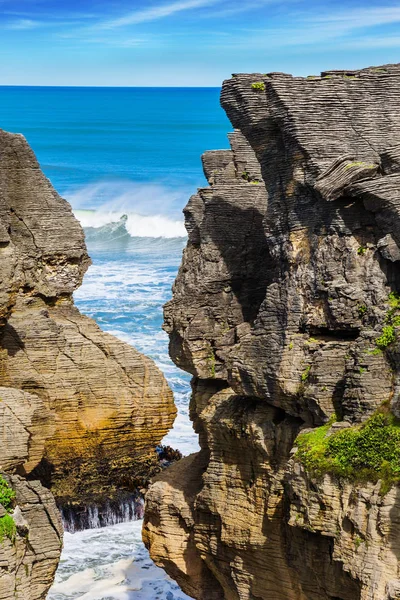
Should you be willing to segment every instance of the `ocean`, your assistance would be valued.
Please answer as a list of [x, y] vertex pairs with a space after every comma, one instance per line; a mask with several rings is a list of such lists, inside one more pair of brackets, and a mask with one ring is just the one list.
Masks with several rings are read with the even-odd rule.
[[[59, 193], [71, 203], [75, 214], [85, 229], [89, 253], [93, 262], [80, 289], [74, 295], [76, 304], [82, 312], [95, 319], [101, 327], [153, 358], [164, 373], [173, 390], [179, 413], [174, 428], [163, 441], [186, 455], [198, 449], [198, 442], [188, 418], [189, 376], [175, 367], [168, 356], [168, 339], [162, 328], [162, 306], [171, 296], [171, 287], [176, 275], [186, 241], [182, 210], [191, 194], [206, 183], [202, 172], [200, 156], [205, 150], [228, 148], [226, 133], [232, 128], [219, 105], [219, 88], [90, 88], [0, 87], [0, 128], [24, 135], [35, 152], [43, 170]], [[63, 554], [48, 600], [184, 600], [188, 598], [166, 574], [152, 563], [141, 541], [141, 521], [136, 521], [65, 535]]]

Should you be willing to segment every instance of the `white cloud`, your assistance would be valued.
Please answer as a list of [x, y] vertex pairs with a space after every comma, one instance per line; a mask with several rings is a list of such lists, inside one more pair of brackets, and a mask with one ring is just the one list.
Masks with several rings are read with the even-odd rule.
[[400, 22], [400, 6], [388, 6], [386, 7], [376, 7], [364, 9], [354, 9], [331, 14], [326, 14], [307, 19], [310, 23], [314, 22], [317, 23], [321, 22], [328, 23], [337, 24], [338, 28], [343, 27], [359, 28], [376, 26]]
[[27, 30], [34, 29], [43, 25], [42, 24], [41, 22], [29, 19], [19, 19], [17, 20], [9, 23], [5, 25], [6, 30], [7, 29], [14, 30]]
[[86, 40], [87, 43], [91, 44], [91, 43], [105, 46], [109, 46], [119, 48], [133, 48], [137, 47], [142, 46], [149, 43], [149, 38], [142, 37], [140, 38], [130, 38], [126, 39], [118, 37], [118, 38], [97, 37], [93, 37]]
[[[232, 16], [251, 11], [275, 4], [278, 5], [282, 5], [282, 0], [246, 0], [246, 2], [241, 2], [236, 5], [230, 1], [228, 2], [224, 1], [222, 6], [216, 10], [211, 10], [201, 14], [201, 18], [211, 19], [222, 19], [226, 17]], [[301, 0], [286, 0], [286, 4], [290, 3], [301, 2]]]
[[324, 46], [339, 44], [341, 48], [357, 48], [370, 47], [381, 48], [398, 47], [398, 36], [392, 36], [384, 35], [381, 30], [374, 35], [373, 28], [380, 28], [392, 24], [400, 23], [400, 6], [372, 8], [315, 14], [311, 15], [299, 12], [290, 16], [287, 27], [242, 29], [242, 35], [236, 35], [231, 42], [231, 46], [241, 46], [253, 49], [276, 49], [280, 47], [309, 46], [315, 45]]
[[400, 36], [384, 36], [380, 37], [363, 37], [343, 43], [341, 47], [352, 49], [369, 49], [373, 48], [377, 49], [394, 48], [400, 48]]
[[[334, 13], [324, 13], [316, 16], [300, 19], [300, 24], [302, 24], [304, 29], [304, 42], [307, 43], [307, 37], [310, 33], [315, 35], [319, 39], [338, 39], [349, 34], [362, 35], [358, 30], [380, 27], [400, 22], [400, 6], [389, 6], [385, 7], [374, 7], [363, 9], [351, 9]], [[312, 34], [309, 42], [313, 41]]]
[[[72, 12], [64, 11], [63, 13], [58, 15], [53, 12], [45, 13], [47, 12], [40, 12], [40, 19], [47, 19], [52, 22], [57, 22], [58, 20], [65, 21], [66, 19], [75, 21], [86, 20], [90, 19], [99, 18], [99, 15], [94, 13]], [[15, 17], [19, 17], [34, 20], [34, 17], [38, 15], [32, 11], [12, 10], [2, 10], [2, 14], [11, 16]], [[1, 4], [2, 0], [0, 0]]]
[[97, 28], [111, 29], [121, 27], [148, 22], [164, 18], [183, 11], [210, 6], [220, 3], [221, 0], [185, 0], [181, 1], [178, 1], [168, 4], [156, 6], [146, 9], [132, 12], [116, 19], [104, 22], [97, 25]]

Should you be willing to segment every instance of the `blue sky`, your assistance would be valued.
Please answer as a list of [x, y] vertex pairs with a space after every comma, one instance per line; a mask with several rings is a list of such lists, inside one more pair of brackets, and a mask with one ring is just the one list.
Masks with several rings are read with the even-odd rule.
[[207, 86], [217, 86], [233, 72], [258, 72], [283, 71], [301, 75], [315, 74], [330, 68], [355, 68], [400, 61], [400, 2], [357, 0], [129, 0], [0, 0], [0, 85]]

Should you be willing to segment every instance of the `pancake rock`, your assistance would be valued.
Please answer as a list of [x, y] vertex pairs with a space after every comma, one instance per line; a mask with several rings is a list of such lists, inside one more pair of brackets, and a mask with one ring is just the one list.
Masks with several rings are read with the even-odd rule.
[[45, 443], [54, 431], [54, 418], [41, 399], [31, 394], [16, 389], [0, 387], [0, 394], [0, 480], [0, 599], [5, 600], [17, 599], [36, 600], [45, 598], [54, 578], [62, 547], [62, 522], [53, 497], [50, 492], [37, 481], [28, 481], [14, 473], [25, 468], [34, 468], [41, 460]]
[[[122, 490], [131, 491], [142, 484], [157, 464], [156, 447], [171, 427], [176, 413], [171, 392], [163, 376], [153, 362], [128, 345], [101, 331], [94, 321], [80, 314], [74, 306], [72, 294], [79, 285], [90, 263], [81, 226], [73, 215], [70, 205], [58, 195], [43, 174], [32, 151], [22, 136], [0, 131], [0, 386], [21, 390], [20, 396], [11, 403], [1, 404], [3, 422], [14, 421], [11, 429], [22, 433], [11, 440], [25, 460], [18, 468], [19, 475], [39, 480], [51, 489], [60, 506], [71, 504], [100, 503], [118, 496]], [[3, 469], [13, 468], [13, 448], [9, 445]]]
[[229, 137], [231, 150], [207, 152], [202, 162], [210, 187], [197, 191], [184, 210], [189, 238], [171, 301], [165, 306], [165, 328], [170, 336], [170, 354], [175, 363], [193, 375], [191, 415], [202, 449], [157, 477], [147, 495], [143, 536], [152, 556], [191, 596], [200, 600], [399, 600], [400, 594], [399, 396], [400, 252], [400, 68], [398, 64], [352, 72], [334, 71], [306, 79], [278, 73], [234, 76], [223, 84], [221, 102], [235, 130]]
[[[44, 599], [52, 584], [62, 548], [62, 525], [60, 516], [54, 500], [50, 492], [37, 481], [26, 481], [17, 475], [6, 477], [16, 494], [15, 503], [11, 516], [5, 513], [4, 509], [0, 504], [0, 599], [5, 600], [17, 599], [32, 600]], [[8, 518], [14, 524], [8, 535], [1, 530], [1, 522]]]

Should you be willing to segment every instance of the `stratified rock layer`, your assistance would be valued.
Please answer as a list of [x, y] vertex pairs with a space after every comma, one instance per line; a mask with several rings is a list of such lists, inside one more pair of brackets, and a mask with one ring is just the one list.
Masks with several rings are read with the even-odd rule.
[[[73, 304], [72, 293], [80, 284], [90, 261], [87, 253], [82, 229], [73, 215], [69, 204], [58, 195], [43, 174], [32, 151], [22, 136], [0, 132], [0, 224], [2, 235], [0, 246], [0, 310], [4, 321], [0, 331], [0, 384], [28, 392], [40, 398], [45, 408], [52, 415], [53, 433], [45, 443], [40, 465], [33, 474], [50, 486], [61, 502], [100, 501], [117, 493], [117, 488], [134, 486], [135, 472], [156, 461], [155, 448], [170, 428], [176, 411], [170, 390], [164, 378], [153, 362], [128, 345], [105, 333], [90, 319], [81, 315]], [[25, 465], [25, 474], [31, 474], [31, 465], [29, 461]]]
[[0, 600], [41, 600], [46, 598], [48, 591], [52, 584], [62, 548], [62, 525], [60, 515], [51, 493], [37, 481], [28, 482], [17, 475], [6, 477], [16, 493], [16, 507], [13, 513], [13, 518], [16, 523], [16, 535], [10, 540], [6, 535], [0, 542]]
[[148, 492], [144, 536], [153, 559], [170, 573], [188, 594], [200, 600], [399, 600], [400, 511], [398, 486], [383, 495], [379, 483], [352, 483], [327, 475], [317, 478], [306, 472], [295, 456], [295, 440], [301, 429], [319, 426], [335, 416], [343, 427], [362, 422], [384, 404], [399, 415], [399, 346], [393, 343], [389, 352], [376, 350], [376, 342], [387, 322], [389, 293], [400, 291], [400, 148], [400, 65], [391, 65], [352, 72], [331, 72], [305, 79], [282, 74], [237, 75], [223, 84], [222, 103], [236, 131], [230, 135], [231, 150], [207, 152], [202, 161], [210, 186], [192, 197], [184, 211], [189, 238], [171, 300], [165, 308], [165, 327], [170, 335], [170, 353], [175, 363], [194, 375], [191, 414], [203, 450], [160, 476]]
[[[37, 481], [50, 488], [59, 506], [80, 509], [90, 504], [107, 505], [141, 486], [158, 466], [156, 447], [171, 427], [176, 413], [171, 392], [163, 376], [153, 362], [128, 345], [101, 331], [94, 321], [81, 315], [73, 303], [72, 294], [79, 285], [90, 262], [85, 245], [83, 232], [68, 203], [57, 194], [43, 174], [35, 157], [24, 137], [0, 131], [0, 470], [16, 493], [12, 506], [0, 508], [0, 600], [38, 600], [44, 598], [53, 580], [62, 546], [62, 527], [52, 494]], [[11, 519], [17, 524], [14, 536]], [[8, 522], [8, 534], [3, 535]]]
[[[1, 467], [0, 480], [0, 488], [6, 484], [14, 491], [14, 497], [7, 509], [0, 503], [0, 600], [41, 600], [45, 598], [54, 578], [62, 547], [62, 538], [63, 530], [60, 515], [52, 494], [37, 481], [27, 481], [22, 477], [11, 473], [17, 471], [35, 467], [42, 458], [44, 446], [47, 440], [54, 433], [54, 417], [37, 396], [13, 388], [0, 387], [0, 463]], [[6, 526], [6, 519], [12, 527]], [[4, 501], [0, 493], [0, 500]]]

